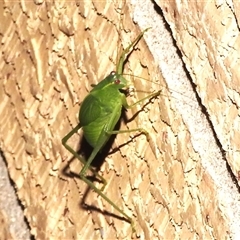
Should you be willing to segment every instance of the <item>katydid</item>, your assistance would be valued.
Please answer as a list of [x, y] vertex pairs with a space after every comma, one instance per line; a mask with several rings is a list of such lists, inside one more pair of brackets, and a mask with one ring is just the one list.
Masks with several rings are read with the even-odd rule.
[[[129, 85], [123, 73], [124, 67], [124, 63], [129, 53], [135, 46], [143, 36], [143, 34], [150, 28], [147, 28], [122, 52], [116, 66], [116, 71], [111, 72], [108, 76], [96, 85], [93, 88], [83, 101], [80, 108], [79, 115], [79, 124], [62, 139], [62, 143], [65, 147], [68, 150], [83, 163], [83, 167], [79, 174], [81, 179], [126, 218], [126, 219], [132, 226], [134, 231], [134, 226], [132, 218], [129, 216], [104, 194], [103, 190], [106, 184], [106, 180], [95, 171], [91, 164], [97, 154], [104, 146], [108, 141], [111, 135], [122, 133], [139, 131], [149, 137], [147, 131], [141, 128], [125, 130], [114, 130], [115, 126], [120, 119], [122, 107], [128, 109], [143, 101], [157, 96], [161, 91], [155, 92], [128, 106], [125, 95], [119, 91], [122, 89], [127, 89]], [[93, 148], [93, 150], [87, 161], [85, 160], [67, 144], [68, 139], [72, 137], [73, 134], [77, 133], [80, 128], [82, 128], [84, 137]], [[96, 177], [100, 178], [103, 184], [103, 188], [98, 189], [86, 175], [87, 170], [91, 170]]]

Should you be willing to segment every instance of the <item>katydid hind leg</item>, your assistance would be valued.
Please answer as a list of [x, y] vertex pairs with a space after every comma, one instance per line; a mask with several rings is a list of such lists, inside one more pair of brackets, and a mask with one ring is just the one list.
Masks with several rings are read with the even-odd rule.
[[[82, 127], [80, 123], [75, 127], [62, 139], [62, 143], [67, 150], [76, 158], [85, 166], [87, 163], [74, 149], [67, 144], [67, 142], [74, 134], [78, 132], [78, 130]], [[105, 186], [106, 186], [107, 182], [93, 167], [89, 166], [88, 169], [90, 169], [94, 175], [95, 177], [99, 178], [102, 183], [103, 183], [103, 188], [102, 186], [103, 190]]]
[[92, 181], [88, 179], [85, 175], [82, 175], [80, 174], [81, 179], [92, 189], [106, 201], [116, 210], [124, 216], [127, 221], [131, 224], [133, 231], [134, 232], [135, 232], [134, 223], [131, 217], [130, 217], [111, 200], [105, 195], [107, 194], [104, 194], [102, 189], [97, 188]]
[[[95, 147], [87, 161], [80, 157], [80, 155], [70, 147], [67, 143], [68, 139], [72, 137], [81, 127], [80, 123], [62, 139], [62, 143], [68, 151], [72, 153], [75, 157], [81, 161], [84, 165], [82, 169], [79, 174], [81, 179], [92, 189], [104, 199], [120, 213], [125, 217], [127, 221], [132, 224], [131, 225], [134, 232], [135, 231], [134, 226], [134, 224], [131, 218], [121, 209], [103, 193], [103, 190], [106, 185], [106, 180], [95, 171], [90, 165], [92, 161], [103, 146], [99, 145], [97, 146], [99, 147]], [[99, 190], [90, 179], [86, 176], [86, 171], [89, 169], [93, 172], [95, 176], [100, 178], [103, 183], [103, 187]]]

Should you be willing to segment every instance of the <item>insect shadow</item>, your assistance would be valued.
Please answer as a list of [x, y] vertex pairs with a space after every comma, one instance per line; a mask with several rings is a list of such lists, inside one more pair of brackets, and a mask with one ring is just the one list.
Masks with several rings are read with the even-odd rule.
[[[110, 139], [102, 149], [96, 156], [92, 162], [91, 165], [97, 173], [99, 171], [107, 156], [111, 155], [113, 154], [126, 145], [127, 145], [140, 135], [142, 134], [141, 132], [137, 133], [127, 141], [121, 144], [117, 147], [115, 147], [111, 150], [116, 137], [116, 135], [111, 135]], [[102, 210], [95, 206], [87, 204], [86, 200], [90, 191], [92, 190], [90, 186], [88, 186], [84, 193], [79, 205], [82, 209], [99, 212], [104, 215], [109, 216], [116, 218], [120, 220], [127, 221], [126, 218], [120, 216], [111, 212], [104, 210]], [[126, 113], [126, 109], [122, 108], [121, 117], [115, 126], [115, 130], [119, 130], [122, 123], [125, 125], [129, 122], [133, 121], [137, 117], [139, 113], [143, 111], [146, 106], [151, 103], [151, 100], [157, 97], [152, 97], [137, 111], [129, 118], [128, 118]], [[83, 135], [80, 140], [78, 145], [78, 149], [77, 153], [85, 159], [88, 159], [92, 152], [93, 148], [89, 145]], [[75, 159], [74, 155], [62, 170], [62, 174], [67, 177], [72, 178], [76, 178], [81, 179], [78, 173], [70, 170], [70, 165]], [[102, 183], [102, 181], [96, 177], [94, 173], [87, 175], [87, 179], [96, 182]], [[126, 95], [128, 95], [128, 91], [122, 90]]]

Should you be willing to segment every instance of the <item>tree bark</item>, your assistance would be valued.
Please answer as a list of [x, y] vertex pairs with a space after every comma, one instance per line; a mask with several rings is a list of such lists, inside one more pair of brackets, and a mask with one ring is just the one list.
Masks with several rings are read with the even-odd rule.
[[[129, 58], [125, 66], [124, 72], [138, 90], [150, 91], [162, 89], [161, 97], [152, 101], [141, 112], [142, 104], [132, 111], [127, 111], [126, 116], [130, 118], [140, 111], [138, 115], [126, 124], [122, 120], [121, 129], [146, 128], [152, 137], [148, 144], [144, 135], [133, 137], [137, 134], [117, 134], [110, 154], [103, 152], [104, 163], [99, 173], [109, 181], [104, 191], [109, 198], [123, 209], [128, 215], [133, 216], [137, 232], [133, 236], [130, 224], [118, 217], [123, 217], [94, 192], [89, 190], [88, 186], [77, 177], [67, 177], [65, 170], [79, 173], [82, 166], [61, 144], [61, 140], [78, 122], [78, 112], [82, 101], [92, 88], [91, 84], [96, 84], [115, 69], [118, 52], [130, 44], [141, 31], [139, 27], [146, 28], [139, 18], [138, 13], [144, 12], [144, 6], [138, 10], [139, 4], [92, 1], [66, 2], [61, 1], [53, 3], [37, 1], [33, 2], [23, 1], [16, 3], [5, 1], [2, 7], [3, 16], [1, 29], [2, 55], [3, 60], [0, 87], [1, 116], [0, 145], [6, 158], [10, 175], [16, 185], [18, 196], [22, 204], [33, 235], [38, 239], [121, 239], [139, 236], [144, 239], [168, 238], [195, 239], [225, 238], [229, 233], [229, 219], [225, 216], [226, 212], [218, 195], [218, 188], [214, 178], [204, 164], [203, 157], [192, 143], [192, 133], [188, 123], [183, 119], [177, 105], [180, 101], [178, 97], [170, 95], [180, 91], [179, 87], [172, 89], [166, 85], [165, 78], [169, 75], [167, 64], [177, 69], [182, 63], [178, 65], [161, 60], [160, 70], [145, 41], [141, 40]], [[177, 20], [170, 25], [177, 43], [184, 54], [183, 58], [192, 77], [200, 80], [201, 67], [206, 65], [194, 62], [197, 49], [190, 40], [180, 41], [181, 24]], [[168, 23], [175, 15], [173, 1], [159, 3]], [[69, 140], [69, 145], [86, 153], [80, 133]], [[188, 96], [185, 100], [192, 115], [204, 115]], [[155, 7], [150, 5], [148, 18], [153, 22], [154, 16], [159, 17]], [[130, 102], [145, 96], [145, 92], [138, 92], [128, 98]], [[203, 103], [210, 101], [206, 106], [208, 113], [215, 112], [212, 102], [205, 97]], [[144, 38], [154, 40], [155, 29], [148, 30]], [[214, 100], [225, 92], [219, 90], [210, 97]], [[162, 30], [167, 25], [162, 19], [158, 27]], [[209, 89], [199, 87], [200, 96]], [[89, 207], [84, 209], [81, 203], [83, 198]], [[169, 50], [168, 46], [161, 54], [165, 56]], [[196, 8], [201, 8], [205, 3], [199, 3]], [[221, 85], [211, 84], [217, 89]], [[155, 12], [150, 14], [150, 7]]]

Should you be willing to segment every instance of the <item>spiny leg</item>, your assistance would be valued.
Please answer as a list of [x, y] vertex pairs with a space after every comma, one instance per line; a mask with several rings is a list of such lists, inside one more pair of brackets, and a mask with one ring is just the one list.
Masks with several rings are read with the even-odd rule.
[[116, 71], [118, 74], [123, 74], [123, 68], [124, 62], [126, 58], [126, 54], [130, 51], [131, 48], [135, 46], [142, 37], [146, 31], [147, 31], [151, 28], [148, 28], [141, 32], [136, 39], [125, 49], [124, 50], [121, 55], [118, 62], [117, 66]]
[[[82, 171], [80, 173], [80, 178], [90, 187], [105, 200], [114, 208], [125, 217], [127, 221], [131, 224], [132, 230], [133, 232], [137, 231], [135, 229], [134, 223], [131, 217], [129, 216], [121, 209], [111, 200], [104, 194], [102, 188], [100, 189], [95, 186], [93, 182], [86, 177], [85, 173], [82, 168]], [[95, 149], [94, 147], [94, 149], [88, 160], [88, 161], [92, 161], [90, 160], [95, 157], [95, 156], [98, 151], [98, 149]]]
[[[74, 150], [67, 144], [67, 142], [74, 134], [78, 132], [78, 130], [82, 127], [80, 123], [75, 127], [62, 139], [62, 143], [67, 150], [74, 155], [75, 158], [79, 159], [84, 166], [88, 163]], [[89, 167], [90, 171], [91, 170], [95, 177], [99, 178], [103, 184], [102, 190], [103, 189], [104, 189], [107, 183], [107, 182], [95, 169], [90, 166]]]
[[[122, 104], [126, 109], [130, 109], [134, 107], [136, 105], [144, 101], [144, 100], [153, 98], [158, 96], [161, 92], [161, 90], [158, 91], [153, 93], [143, 98], [132, 104], [128, 105], [127, 100], [126, 102], [126, 98], [123, 94], [122, 100]], [[112, 135], [113, 134], [119, 134], [123, 133], [136, 132], [138, 131], [142, 133], [146, 136], [148, 143], [150, 140], [150, 136], [148, 132], [148, 131], [143, 128], [135, 128], [137, 129], [120, 130], [108, 131], [107, 133]]]
[[[84, 166], [80, 172], [79, 175], [82, 180], [91, 188], [104, 199], [119, 212], [122, 214], [131, 225], [133, 232], [135, 232], [136, 231], [134, 225], [134, 223], [131, 217], [130, 217], [122, 210], [112, 201], [103, 193], [103, 190], [107, 183], [105, 179], [96, 172], [90, 165], [90, 164], [93, 160], [99, 151], [102, 147], [100, 144], [99, 146], [94, 148], [90, 156], [87, 161], [80, 157], [78, 153], [75, 151], [66, 143], [71, 136], [76, 133], [77, 133], [80, 128], [81, 128], [81, 124], [80, 123], [62, 139], [62, 143], [65, 147], [70, 152], [78, 159], [84, 164]], [[99, 177], [103, 183], [103, 187], [99, 190], [93, 183], [93, 182], [86, 177], [86, 173], [87, 169], [89, 169], [93, 172], [95, 176]]]
[[157, 97], [159, 94], [160, 96], [161, 90], [158, 91], [148, 95], [145, 97], [132, 104], [128, 105], [127, 100], [126, 102], [126, 98], [124, 98], [122, 99], [123, 103], [123, 105], [126, 109], [130, 109], [134, 107], [136, 105], [146, 100], [147, 99], [151, 99]]

